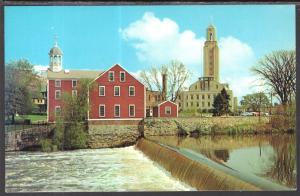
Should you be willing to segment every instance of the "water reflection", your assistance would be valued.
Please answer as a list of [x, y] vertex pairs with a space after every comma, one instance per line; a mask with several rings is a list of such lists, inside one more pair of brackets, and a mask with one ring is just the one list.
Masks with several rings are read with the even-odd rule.
[[211, 159], [219, 163], [240, 171], [257, 175], [292, 188], [296, 188], [296, 142], [295, 135], [253, 135], [249, 136], [245, 135], [246, 136], [203, 136], [198, 138], [184, 137], [175, 137], [171, 136], [161, 137], [162, 136], [149, 138], [165, 144], [182, 148], [187, 148], [202, 154]]

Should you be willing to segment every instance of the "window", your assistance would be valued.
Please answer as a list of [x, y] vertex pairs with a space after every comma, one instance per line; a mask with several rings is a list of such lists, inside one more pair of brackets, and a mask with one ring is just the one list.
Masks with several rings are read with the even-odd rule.
[[134, 117], [135, 115], [135, 105], [131, 104], [129, 106], [129, 117]]
[[99, 86], [99, 96], [105, 96], [105, 86]]
[[197, 102], [197, 107], [199, 107], [199, 102]]
[[61, 114], [61, 107], [60, 106], [56, 106], [55, 109], [55, 115], [58, 116]]
[[205, 97], [206, 96], [202, 95], [202, 99], [205, 99]]
[[172, 107], [169, 106], [165, 107], [165, 113], [166, 115], [170, 115], [171, 113], [171, 108]]
[[61, 91], [60, 90], [56, 90], [55, 93], [55, 99], [60, 99], [61, 97]]
[[120, 82], [125, 82], [125, 73], [126, 72], [122, 71], [120, 73]]
[[72, 97], [73, 97], [77, 96], [77, 90], [72, 90]]
[[188, 95], [187, 94], [186, 99], [188, 99]]
[[72, 80], [72, 85], [73, 89], [75, 87], [77, 87], [77, 80]]
[[210, 95], [208, 95], [208, 99], [210, 99]]
[[114, 116], [116, 117], [120, 117], [120, 105], [115, 105], [114, 108]]
[[195, 85], [195, 90], [197, 90], [197, 85]]
[[190, 105], [193, 106], [193, 102], [192, 101]]
[[104, 104], [100, 104], [99, 107], [99, 117], [105, 117], [105, 105]]
[[202, 107], [206, 106], [205, 105], [203, 101], [202, 103]]
[[208, 102], [208, 107], [210, 107], [210, 102]]
[[114, 71], [109, 71], [109, 81], [114, 81]]
[[61, 87], [61, 80], [55, 80], [55, 87]]
[[216, 85], [216, 89], [218, 89], [218, 85]]
[[181, 98], [180, 94], [178, 97], [179, 101]]
[[181, 103], [179, 103], [179, 107], [181, 107]]
[[191, 95], [191, 99], [193, 100], [193, 95]]
[[199, 100], [199, 95], [197, 95], [197, 100]]
[[186, 103], [187, 108], [188, 107], [188, 103]]
[[114, 86], [114, 96], [120, 96], [120, 86]]
[[135, 96], [135, 87], [133, 86], [129, 86], [129, 96]]

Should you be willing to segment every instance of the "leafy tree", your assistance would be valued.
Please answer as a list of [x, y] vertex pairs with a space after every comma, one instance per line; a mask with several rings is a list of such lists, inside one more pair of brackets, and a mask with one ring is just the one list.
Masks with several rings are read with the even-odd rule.
[[94, 87], [90, 84], [90, 80], [86, 79], [82, 79], [78, 81], [77, 96], [72, 96], [72, 94], [68, 93], [63, 94], [62, 99], [63, 106], [62, 108], [61, 115], [57, 117], [56, 122], [57, 122], [53, 141], [56, 146], [61, 150], [66, 149], [77, 149], [86, 147], [87, 139], [86, 128], [87, 128], [86, 124], [87, 120], [87, 114], [89, 110], [88, 103], [88, 90]]
[[243, 98], [240, 102], [243, 107], [248, 110], [255, 111], [259, 111], [260, 108], [265, 108], [270, 106], [270, 103], [268, 98], [265, 94], [261, 92], [262, 93], [247, 94], [249, 95], [243, 96]]
[[264, 80], [268, 86], [270, 86], [277, 95], [282, 105], [286, 105], [289, 101], [296, 93], [296, 55], [295, 51], [290, 51], [282, 50], [280, 51], [275, 51], [270, 54], [265, 56], [259, 61], [257, 65], [252, 68], [252, 71], [261, 77], [260, 79]]
[[226, 89], [224, 88], [223, 88], [220, 93], [218, 93], [214, 100], [213, 107], [213, 115], [216, 116], [220, 116], [224, 114], [228, 114], [230, 112], [229, 109], [229, 105], [230, 97], [227, 93]]
[[179, 94], [183, 89], [185, 83], [190, 76], [191, 74], [190, 72], [185, 65], [181, 62], [173, 60], [174, 61], [171, 61], [169, 65], [162, 65], [160, 68], [152, 67], [148, 71], [144, 70], [139, 75], [142, 81], [146, 87], [150, 90], [154, 90], [154, 89], [158, 90], [161, 94], [161, 96], [164, 96], [162, 90], [162, 82], [159, 77], [163, 74], [167, 74], [168, 75], [167, 88], [167, 98], [174, 102], [175, 102]]
[[26, 114], [30, 114], [33, 108], [32, 97], [36, 95], [40, 92], [41, 84], [40, 86], [40, 81], [37, 75], [34, 70], [33, 65], [26, 60], [20, 60], [18, 61], [14, 61], [6, 64], [5, 69], [5, 115], [9, 120], [11, 117], [12, 123], [14, 123], [16, 114], [20, 114], [22, 115]]

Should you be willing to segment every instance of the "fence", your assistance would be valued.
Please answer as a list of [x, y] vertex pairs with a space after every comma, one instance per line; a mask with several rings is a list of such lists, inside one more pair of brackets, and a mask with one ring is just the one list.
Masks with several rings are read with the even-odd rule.
[[21, 124], [17, 124], [5, 125], [5, 133], [9, 132], [22, 131], [26, 131], [26, 129], [31, 129], [37, 127], [44, 126], [42, 127], [48, 126], [48, 122], [46, 121], [38, 121], [36, 122], [27, 124], [23, 123]]

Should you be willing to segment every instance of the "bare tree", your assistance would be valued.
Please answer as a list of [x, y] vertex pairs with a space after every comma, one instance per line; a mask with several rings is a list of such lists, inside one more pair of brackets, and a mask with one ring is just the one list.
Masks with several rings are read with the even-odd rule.
[[284, 50], [280, 51], [275, 51], [270, 54], [265, 56], [262, 60], [259, 61], [257, 65], [252, 68], [252, 71], [257, 74], [261, 77], [260, 79], [264, 80], [274, 91], [277, 95], [282, 104], [285, 105], [288, 103], [292, 96], [294, 96], [296, 92], [296, 55], [295, 51], [287, 51]]
[[184, 64], [178, 61], [173, 60], [167, 65], [162, 65], [161, 67], [157, 68], [153, 66], [148, 70], [144, 70], [140, 73], [140, 77], [142, 81], [146, 86], [149, 90], [154, 90], [154, 89], [160, 92], [163, 97], [162, 90], [162, 84], [161, 75], [163, 74], [167, 74], [168, 76], [167, 88], [168, 90], [167, 94], [167, 98], [175, 102], [179, 94], [179, 92], [183, 90], [184, 84], [190, 76], [190, 72]]

